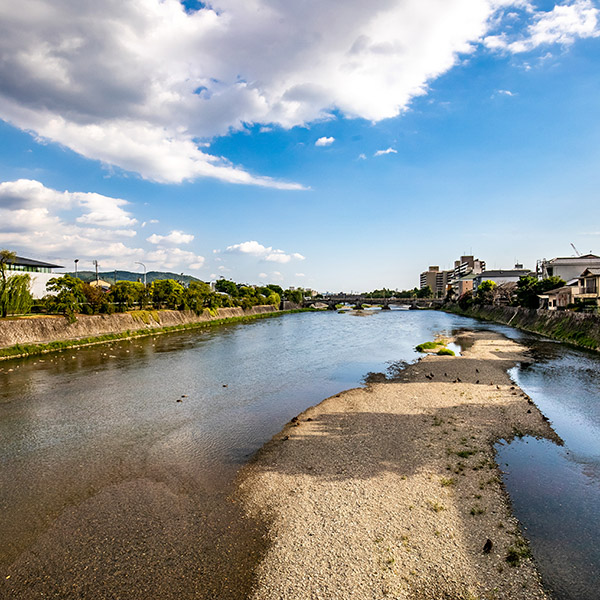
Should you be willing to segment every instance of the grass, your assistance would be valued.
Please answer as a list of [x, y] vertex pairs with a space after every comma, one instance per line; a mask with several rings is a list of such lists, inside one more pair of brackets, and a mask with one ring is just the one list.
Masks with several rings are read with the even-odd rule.
[[444, 487], [448, 487], [454, 485], [456, 482], [455, 478], [444, 478], [442, 477], [440, 481], [441, 485]]
[[416, 350], [419, 352], [423, 352], [426, 350], [430, 350], [435, 349], [439, 346], [443, 346], [445, 344], [441, 341], [432, 341], [428, 342], [425, 342], [420, 344], [416, 346]]
[[514, 545], [509, 547], [505, 560], [511, 566], [519, 566], [521, 559], [528, 559], [532, 557], [531, 552], [529, 547], [526, 541], [521, 538], [517, 538]]
[[476, 516], [480, 515], [485, 514], [486, 510], [486, 509], [476, 505], [471, 508], [470, 513], [471, 515]]
[[[100, 344], [114, 341], [192, 329], [200, 329], [232, 324], [245, 323], [259, 319], [277, 317], [287, 314], [311, 311], [313, 309], [295, 309], [286, 311], [279, 311], [234, 317], [229, 317], [207, 321], [196, 322], [177, 325], [136, 330], [127, 330], [117, 333], [66, 340], [60, 340], [39, 344], [18, 344], [0, 349], [0, 360], [14, 358], [37, 355], [73, 348]], [[137, 313], [148, 313], [143, 315], [137, 315], [138, 319], [146, 323], [145, 319], [155, 318], [153, 312], [158, 316], [157, 311], [133, 311]]]
[[438, 350], [437, 355], [442, 355], [455, 356], [455, 352], [453, 350], [446, 348], [440, 348], [442, 349]]

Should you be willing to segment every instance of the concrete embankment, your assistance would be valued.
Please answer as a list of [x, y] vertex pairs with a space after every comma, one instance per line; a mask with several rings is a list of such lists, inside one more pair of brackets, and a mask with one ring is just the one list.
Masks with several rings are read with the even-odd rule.
[[61, 316], [43, 316], [28, 318], [8, 319], [0, 321], [0, 350], [20, 346], [23, 351], [11, 355], [28, 354], [32, 346], [71, 341], [77, 343], [93, 343], [96, 337], [100, 341], [104, 338], [112, 336], [126, 337], [130, 334], [139, 335], [189, 327], [200, 326], [207, 323], [258, 317], [263, 315], [280, 313], [277, 309], [270, 305], [253, 307], [247, 310], [240, 308], [221, 308], [211, 313], [206, 309], [200, 316], [191, 311], [162, 310], [158, 311], [135, 311], [110, 315], [78, 315], [74, 323]]
[[520, 307], [498, 306], [474, 306], [464, 310], [455, 304], [444, 305], [442, 310], [456, 314], [508, 325], [523, 330], [543, 335], [550, 338], [597, 351], [600, 350], [600, 316], [588, 313], [578, 313], [567, 311], [552, 311], [540, 309], [528, 309]]

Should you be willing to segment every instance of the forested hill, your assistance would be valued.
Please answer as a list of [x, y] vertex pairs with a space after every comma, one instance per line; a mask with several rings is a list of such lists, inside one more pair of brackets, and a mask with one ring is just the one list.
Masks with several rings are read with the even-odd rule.
[[[118, 270], [99, 272], [99, 278], [109, 283], [114, 283], [116, 277], [116, 281], [143, 281], [143, 273]], [[171, 279], [188, 285], [190, 281], [200, 281], [199, 279], [189, 275], [185, 275], [168, 272], [149, 271], [146, 275], [146, 280], [148, 284], [156, 280]], [[95, 271], [77, 271], [77, 277], [86, 282], [94, 281], [96, 277]], [[68, 275], [75, 276], [75, 272], [69, 272]]]

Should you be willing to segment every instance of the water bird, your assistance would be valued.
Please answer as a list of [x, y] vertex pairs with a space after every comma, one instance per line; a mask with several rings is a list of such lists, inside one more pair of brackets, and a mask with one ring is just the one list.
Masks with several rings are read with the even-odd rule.
[[493, 545], [492, 541], [488, 538], [484, 545], [483, 550], [484, 553], [488, 554], [491, 552]]

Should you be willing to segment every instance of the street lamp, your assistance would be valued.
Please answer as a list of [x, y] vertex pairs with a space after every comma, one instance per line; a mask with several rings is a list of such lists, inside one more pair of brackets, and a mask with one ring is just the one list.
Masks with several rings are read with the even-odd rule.
[[144, 269], [144, 285], [146, 288], [146, 266], [144, 263], [135, 261], [137, 262], [134, 263], [137, 264], [141, 265]]
[[78, 276], [78, 265], [79, 259], [74, 259], [75, 269], [75, 278], [79, 277]]

